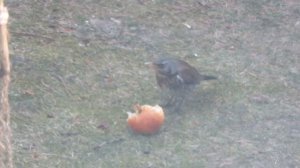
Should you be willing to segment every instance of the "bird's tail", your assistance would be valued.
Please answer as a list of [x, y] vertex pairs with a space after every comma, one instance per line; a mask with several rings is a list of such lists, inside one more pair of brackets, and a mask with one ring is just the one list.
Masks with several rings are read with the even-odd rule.
[[206, 75], [202, 75], [201, 78], [203, 80], [216, 80], [217, 78], [218, 77]]

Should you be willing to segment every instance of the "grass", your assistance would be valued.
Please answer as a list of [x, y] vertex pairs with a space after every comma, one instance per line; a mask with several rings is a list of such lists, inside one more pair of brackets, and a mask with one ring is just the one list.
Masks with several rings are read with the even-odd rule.
[[[7, 2], [10, 10], [11, 47], [13, 68], [13, 77], [10, 95], [12, 114], [14, 157], [16, 167], [99, 167], [103, 168], [110, 167], [173, 167], [297, 167], [300, 163], [299, 152], [299, 80], [299, 3], [295, 1], [283, 1], [279, 0], [255, 2], [241, 1], [127, 1], [87, 1], [83, 2], [74, 0], [69, 2], [49, 1], [16, 1]], [[218, 81], [206, 82], [199, 86], [191, 99], [183, 108], [182, 114], [166, 112], [166, 121], [159, 133], [151, 136], [138, 135], [131, 132], [126, 125], [126, 111], [132, 111], [132, 104], [156, 104], [159, 93], [153, 73], [144, 63], [164, 55], [185, 59], [204, 73], [218, 76]]]

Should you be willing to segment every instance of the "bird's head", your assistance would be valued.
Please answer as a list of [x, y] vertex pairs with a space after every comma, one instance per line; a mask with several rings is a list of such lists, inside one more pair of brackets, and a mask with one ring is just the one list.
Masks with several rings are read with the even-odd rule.
[[177, 74], [178, 73], [177, 70], [176, 63], [173, 59], [165, 58], [162, 58], [158, 59], [152, 62], [152, 66], [156, 72], [156, 73], [168, 76], [172, 76]]

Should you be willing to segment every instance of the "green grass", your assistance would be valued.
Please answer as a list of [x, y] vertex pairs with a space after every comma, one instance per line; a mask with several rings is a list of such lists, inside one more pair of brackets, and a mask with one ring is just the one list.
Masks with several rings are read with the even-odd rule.
[[[7, 2], [9, 7], [11, 36], [11, 56], [13, 65], [12, 84], [10, 92], [10, 100], [12, 108], [12, 120], [15, 167], [44, 167], [105, 168], [118, 167], [122, 168], [169, 167], [175, 168], [192, 167], [296, 167], [300, 164], [299, 129], [299, 66], [299, 2], [282, 0], [253, 2], [241, 1], [118, 1], [76, 1], [64, 2], [56, 1], [42, 2], [29, 0]], [[183, 59], [195, 66], [203, 73], [218, 76], [218, 81], [211, 81], [201, 84], [180, 113], [166, 112], [166, 121], [159, 133], [151, 136], [138, 135], [128, 129], [126, 123], [126, 111], [132, 111], [132, 104], [158, 104], [159, 92], [153, 73], [144, 63], [164, 55]]]

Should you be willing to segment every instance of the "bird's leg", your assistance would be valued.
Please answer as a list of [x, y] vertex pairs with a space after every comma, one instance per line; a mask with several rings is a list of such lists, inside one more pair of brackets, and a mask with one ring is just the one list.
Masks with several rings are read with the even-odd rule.
[[186, 89], [184, 88], [179, 88], [181, 89], [174, 90], [172, 97], [172, 101], [173, 111], [178, 112], [182, 111], [181, 110], [181, 108], [185, 101], [187, 93], [186, 95]]
[[184, 105], [186, 100], [190, 95], [194, 89], [196, 87], [193, 85], [182, 85], [184, 86], [178, 89], [173, 91], [172, 98], [172, 106], [173, 111], [178, 112], [182, 111], [181, 110], [182, 105]]
[[171, 91], [169, 89], [165, 88], [163, 89], [161, 89], [160, 98], [159, 105], [163, 107], [167, 107], [171, 105], [172, 105], [172, 98]]
[[178, 95], [180, 96], [176, 96], [174, 99], [174, 101], [172, 107], [172, 108], [174, 112], [180, 112], [183, 104], [184, 104], [185, 100], [185, 95]]

